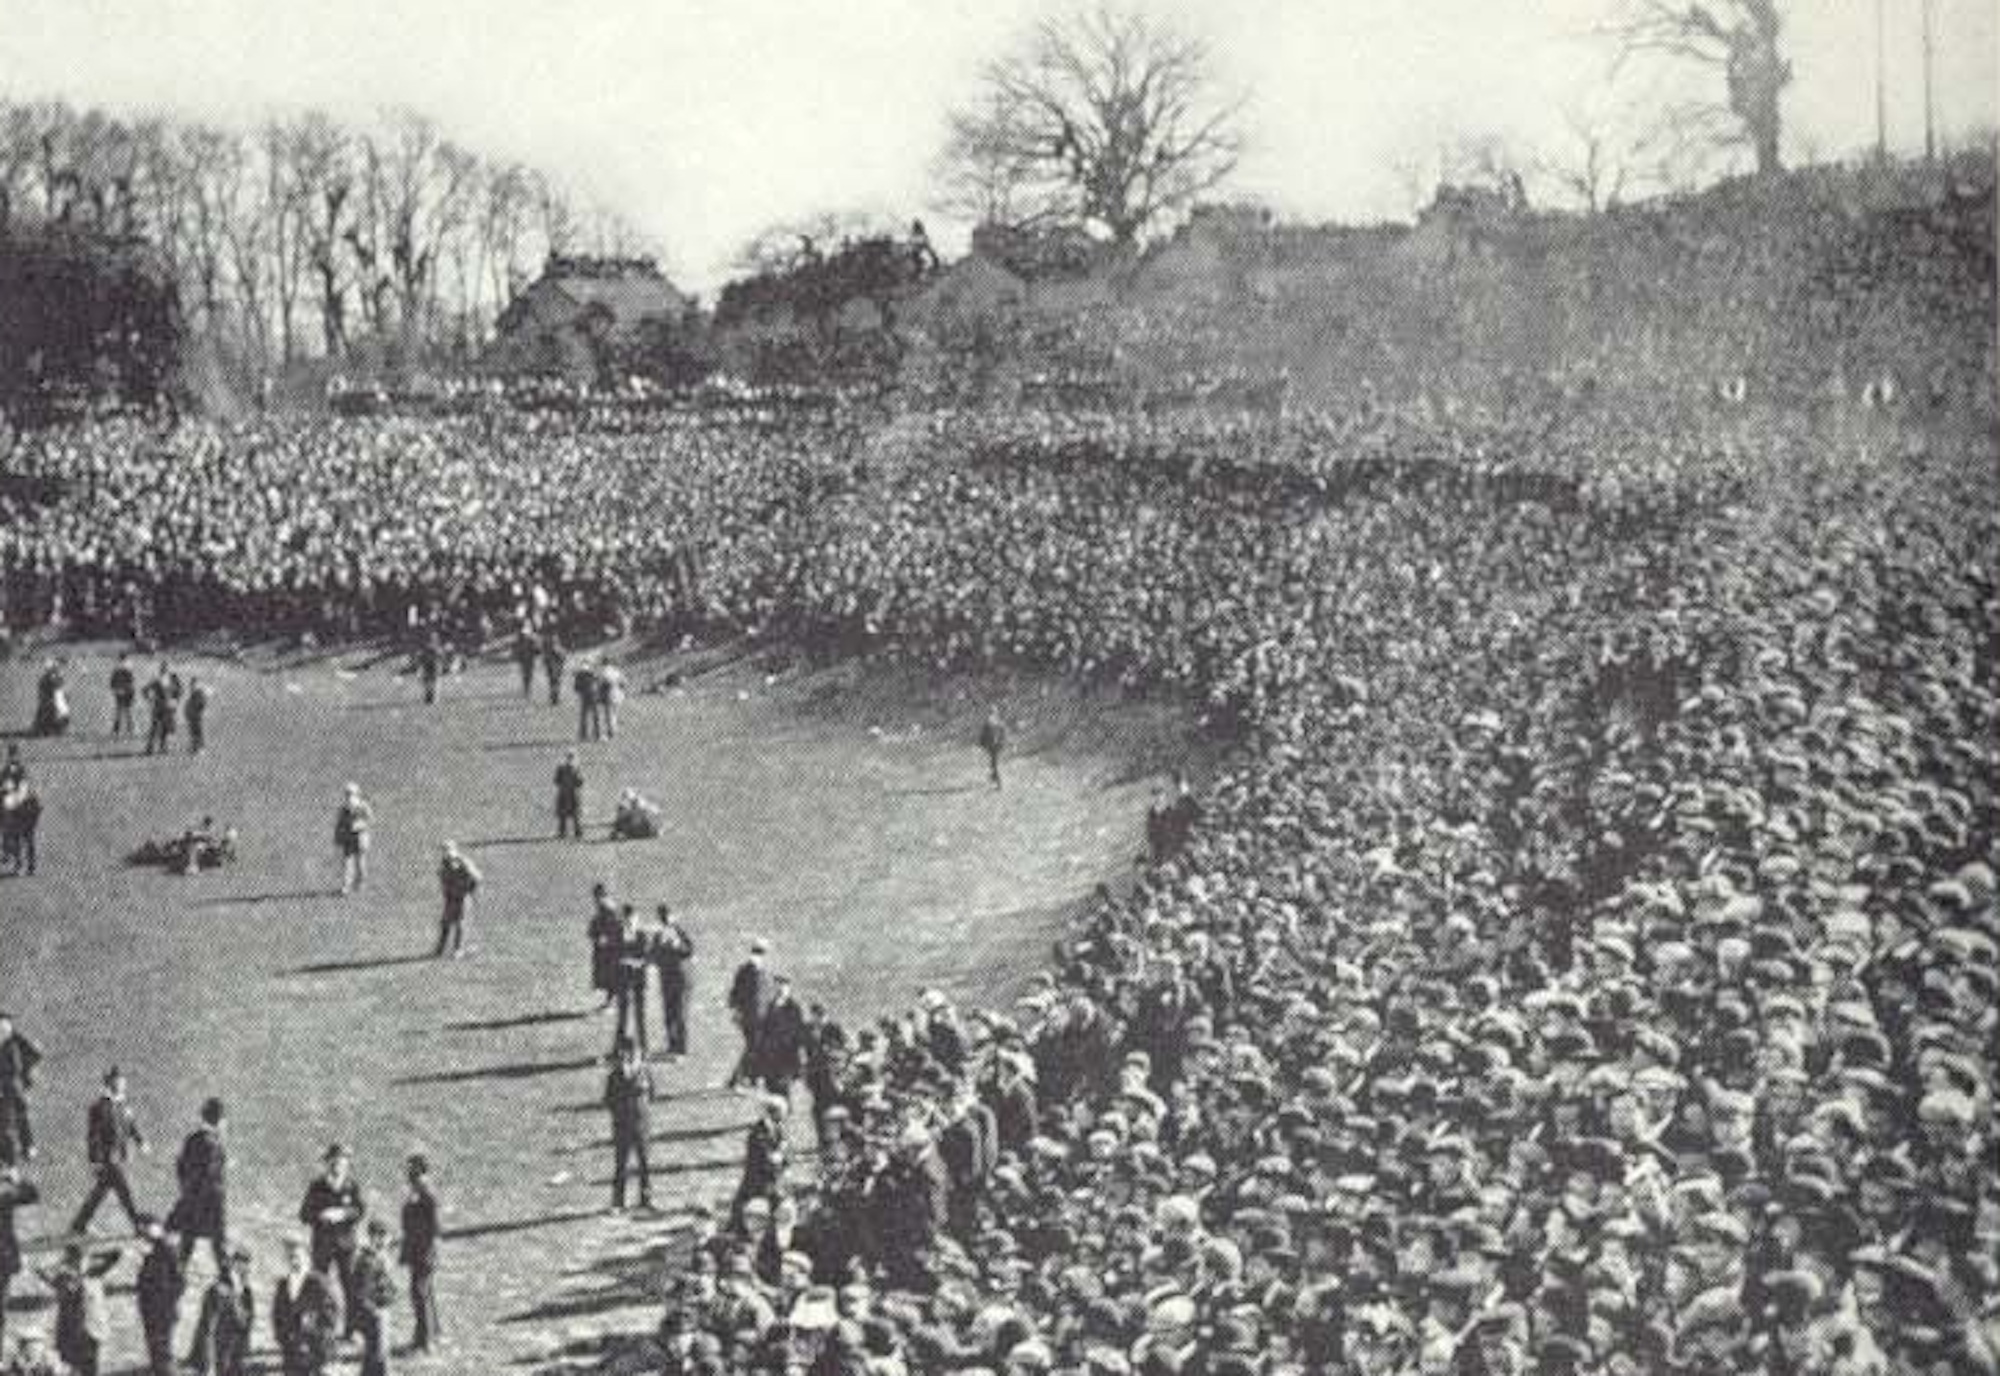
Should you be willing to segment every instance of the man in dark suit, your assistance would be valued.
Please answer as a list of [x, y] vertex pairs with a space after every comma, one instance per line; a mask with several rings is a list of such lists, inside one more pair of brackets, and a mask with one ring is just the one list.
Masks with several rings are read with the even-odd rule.
[[32, 1158], [35, 1152], [27, 1095], [43, 1055], [33, 1040], [17, 1030], [11, 1014], [0, 1010], [0, 1164], [23, 1162]]
[[198, 676], [190, 675], [183, 710], [188, 730], [189, 753], [198, 753], [205, 747], [205, 723], [210, 700], [210, 691]]
[[514, 639], [512, 653], [520, 674], [523, 698], [531, 698], [533, 693], [534, 673], [539, 651], [538, 643], [528, 621], [524, 619], [517, 630]]
[[362, 1342], [359, 1376], [387, 1376], [387, 1340], [388, 1310], [394, 1303], [395, 1289], [386, 1254], [388, 1228], [380, 1219], [371, 1219], [366, 1228], [366, 1242], [357, 1252], [354, 1267], [356, 1312], [350, 1317], [350, 1326], [356, 1330]]
[[0, 1349], [4, 1349], [6, 1301], [11, 1284], [22, 1268], [22, 1256], [15, 1217], [16, 1210], [37, 1203], [39, 1195], [35, 1186], [23, 1178], [19, 1166], [13, 1163], [0, 1164]]
[[442, 1336], [436, 1297], [435, 1277], [439, 1259], [441, 1232], [439, 1200], [429, 1180], [429, 1162], [423, 1154], [413, 1154], [406, 1165], [409, 1190], [402, 1207], [399, 1259], [409, 1274], [409, 1293], [414, 1325], [412, 1348], [416, 1353], [427, 1353]]
[[129, 661], [129, 655], [121, 653], [110, 675], [110, 689], [114, 705], [114, 714], [111, 733], [114, 737], [130, 734], [134, 731], [133, 707], [137, 693], [136, 679]]
[[280, 1352], [284, 1376], [320, 1376], [334, 1354], [336, 1330], [340, 1319], [339, 1306], [323, 1275], [309, 1266], [306, 1242], [293, 1237], [286, 1243], [287, 1271], [275, 1287], [272, 1306], [273, 1333]]
[[576, 752], [572, 750], [567, 753], [554, 772], [555, 808], [559, 840], [572, 835], [579, 840], [583, 839], [582, 813], [584, 802], [585, 777], [578, 764]]
[[162, 661], [155, 676], [146, 686], [144, 692], [149, 710], [149, 731], [144, 753], [166, 753], [172, 735], [182, 692], [181, 681], [166, 662]]
[[681, 1058], [688, 1050], [687, 1007], [691, 989], [691, 964], [695, 951], [692, 939], [666, 903], [660, 903], [657, 912], [659, 924], [652, 937], [651, 956], [658, 980], [663, 1028], [663, 1052], [670, 1057]]
[[310, 1183], [299, 1212], [300, 1221], [310, 1228], [313, 1270], [339, 1279], [342, 1312], [345, 1317], [344, 1338], [356, 1336], [353, 1265], [366, 1206], [362, 1189], [351, 1173], [351, 1156], [341, 1144], [330, 1145], [324, 1157], [325, 1170]]
[[552, 627], [543, 632], [541, 654], [547, 685], [550, 706], [560, 706], [563, 680], [567, 654], [560, 638]]
[[772, 980], [772, 999], [761, 1022], [757, 1047], [755, 1075], [773, 1095], [788, 1097], [792, 1083], [803, 1070], [807, 1048], [808, 1032], [804, 1009], [793, 993], [788, 977], [777, 973]]
[[604, 1101], [610, 1114], [614, 1149], [613, 1211], [624, 1211], [628, 1171], [636, 1165], [641, 1208], [651, 1209], [649, 1147], [652, 1080], [635, 1042], [629, 1037], [619, 1038], [615, 1060], [606, 1082]]
[[728, 996], [728, 1005], [742, 1035], [744, 1046], [743, 1052], [728, 1081], [728, 1087], [733, 1089], [756, 1078], [756, 1057], [764, 1015], [769, 1007], [774, 986], [765, 963], [769, 946], [761, 937], [751, 943], [749, 956], [736, 970]]
[[225, 1110], [221, 1099], [211, 1097], [202, 1104], [200, 1125], [184, 1139], [175, 1167], [180, 1194], [169, 1217], [169, 1224], [180, 1235], [180, 1259], [185, 1265], [199, 1239], [208, 1239], [220, 1270], [226, 1256], [226, 1181]]
[[785, 1099], [774, 1095], [765, 1097], [761, 1116], [748, 1130], [743, 1173], [731, 1208], [730, 1225], [733, 1230], [741, 1232], [746, 1205], [755, 1198], [774, 1200], [782, 1190], [787, 1160], [786, 1121], [789, 1106]]
[[146, 1141], [126, 1100], [126, 1080], [115, 1065], [104, 1074], [102, 1092], [88, 1110], [86, 1140], [88, 1162], [95, 1176], [92, 1187], [70, 1225], [71, 1233], [85, 1233], [95, 1212], [108, 1194], [115, 1194], [135, 1230], [141, 1218], [130, 1188], [126, 1170], [134, 1153], [146, 1150]]
[[175, 1376], [173, 1335], [186, 1278], [177, 1248], [169, 1232], [155, 1219], [142, 1219], [137, 1230], [150, 1244], [139, 1266], [136, 1282], [136, 1297], [146, 1349], [150, 1376]]

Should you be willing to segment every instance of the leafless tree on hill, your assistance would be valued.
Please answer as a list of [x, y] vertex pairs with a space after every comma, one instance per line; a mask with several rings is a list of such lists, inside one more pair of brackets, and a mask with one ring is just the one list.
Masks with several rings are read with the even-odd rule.
[[976, 101], [955, 113], [939, 176], [944, 194], [990, 191], [1003, 176], [1013, 182], [1012, 208], [1031, 219], [1060, 218], [1099, 228], [1118, 243], [1132, 244], [1163, 217], [1190, 205], [1233, 173], [1243, 149], [1244, 98], [1225, 92], [1206, 44], [1141, 13], [1103, 6], [1070, 18], [1041, 22], [1021, 49], [987, 66]]
[[1683, 129], [1726, 145], [1749, 145], [1760, 176], [1782, 170], [1783, 96], [1793, 77], [1792, 65], [1783, 53], [1784, 0], [1621, 0], [1619, 12], [1604, 31], [1616, 45], [1620, 63], [1650, 58], [1699, 66], [1722, 78], [1722, 90], [1713, 98], [1684, 105], [1673, 117]]

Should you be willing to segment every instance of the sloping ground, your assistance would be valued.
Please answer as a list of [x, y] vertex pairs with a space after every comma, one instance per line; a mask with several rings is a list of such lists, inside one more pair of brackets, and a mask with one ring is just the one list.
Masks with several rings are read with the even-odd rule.
[[[554, 842], [549, 775], [575, 735], [574, 709], [521, 698], [510, 671], [495, 664], [447, 681], [438, 707], [421, 707], [414, 682], [359, 654], [240, 666], [188, 661], [217, 691], [207, 754], [148, 759], [104, 737], [106, 656], [85, 653], [71, 667], [82, 735], [22, 745], [47, 805], [39, 878], [0, 881], [0, 998], [50, 1054], [35, 1095], [45, 1207], [21, 1217], [30, 1238], [59, 1229], [83, 1193], [82, 1116], [107, 1063], [123, 1065], [154, 1150], [134, 1172], [141, 1205], [163, 1211], [171, 1200], [173, 1152], [206, 1094], [230, 1103], [232, 1219], [256, 1252], [260, 1294], [273, 1276], [302, 1191], [327, 1141], [351, 1143], [374, 1208], [394, 1220], [404, 1153], [420, 1146], [433, 1156], [448, 1212], [442, 1303], [453, 1347], [417, 1369], [476, 1371], [598, 1347], [602, 1335], [656, 1322], [655, 1255], [688, 1199], [733, 1188], [747, 1107], [718, 1088], [738, 1051], [721, 1000], [750, 935], [766, 935], [803, 995], [855, 1020], [882, 1013], [936, 983], [970, 1005], [1005, 1003], [1041, 965], [1064, 912], [1097, 882], [1130, 867], [1151, 783], [1188, 760], [1179, 710], [1090, 699], [1031, 680], [944, 679], [859, 666], [770, 678], [744, 658], [628, 702], [618, 741], [582, 747], [592, 822], [602, 822], [621, 786], [642, 786], [664, 809], [666, 836], [656, 843]], [[641, 906], [671, 899], [699, 943], [691, 1059], [657, 1070], [666, 1099], [656, 1115], [663, 1210], [657, 1218], [608, 1218], [609, 1132], [596, 1103], [611, 1029], [587, 989], [588, 886], [600, 877]], [[121, 859], [144, 838], [174, 833], [205, 812], [243, 832], [239, 866], [189, 879], [127, 868]], [[456, 837], [485, 873], [466, 962], [423, 960], [434, 931], [436, 844]], [[378, 809], [378, 844], [362, 895], [334, 897], [331, 812], [344, 779], [358, 780]], [[988, 789], [973, 734], [989, 700], [1016, 724], [1004, 792]], [[36, 661], [0, 663], [0, 726], [29, 720]], [[109, 1370], [140, 1355], [130, 1298], [115, 1298]], [[9, 1324], [47, 1325], [47, 1294], [34, 1282], [17, 1285]], [[663, 678], [666, 665], [632, 665], [634, 687]], [[95, 1226], [105, 1236], [122, 1227], [113, 1204]], [[188, 1316], [208, 1276], [203, 1253]]]

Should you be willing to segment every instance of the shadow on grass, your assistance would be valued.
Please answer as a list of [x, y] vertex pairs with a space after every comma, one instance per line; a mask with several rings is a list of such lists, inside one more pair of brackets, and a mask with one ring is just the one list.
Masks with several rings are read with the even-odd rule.
[[486, 752], [496, 752], [519, 751], [534, 749], [558, 750], [575, 747], [584, 743], [565, 738], [505, 741], [501, 742], [482, 742], [479, 748]]
[[278, 972], [282, 976], [290, 977], [342, 973], [361, 972], [427, 962], [433, 959], [429, 952], [392, 956], [370, 957], [344, 961], [319, 962], [291, 968]]
[[475, 1223], [443, 1228], [440, 1233], [442, 1239], [452, 1241], [510, 1235], [587, 1221], [601, 1216], [603, 1210], [591, 1209], [549, 1214], [525, 1218]]
[[936, 797], [966, 795], [986, 791], [995, 791], [989, 783], [918, 787], [886, 790], [885, 797]]
[[[594, 1284], [570, 1294], [554, 1296], [528, 1308], [505, 1315], [499, 1322], [506, 1324], [548, 1323], [589, 1318], [616, 1311], [640, 1308], [647, 1311], [648, 1323], [657, 1322], [661, 1291], [660, 1280], [665, 1258], [660, 1248], [650, 1245], [636, 1253], [598, 1257], [578, 1277]], [[607, 1335], [598, 1342], [619, 1342], [621, 1335]], [[643, 1341], [644, 1333], [630, 1335]], [[672, 1230], [682, 1232], [685, 1224]]]
[[592, 1056], [557, 1062], [534, 1062], [505, 1064], [458, 1070], [428, 1072], [395, 1078], [389, 1083], [398, 1087], [467, 1083], [488, 1080], [521, 1080], [603, 1067], [605, 1063], [601, 1058]]
[[[192, 906], [200, 908], [261, 905], [268, 903], [299, 901], [317, 898], [339, 897], [339, 890], [336, 886], [222, 896], [202, 900]], [[317, 973], [322, 972], [309, 967], [298, 973]]]
[[584, 1020], [591, 1018], [596, 1010], [552, 1010], [504, 1018], [446, 1023], [443, 1030], [450, 1032], [488, 1032]]

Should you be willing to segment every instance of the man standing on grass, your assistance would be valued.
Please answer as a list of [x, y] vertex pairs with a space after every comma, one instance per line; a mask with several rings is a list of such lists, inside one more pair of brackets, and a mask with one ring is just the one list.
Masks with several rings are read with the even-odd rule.
[[190, 675], [183, 709], [188, 731], [190, 753], [200, 753], [205, 746], [205, 721], [210, 699], [210, 691], [198, 676]]
[[727, 1082], [727, 1088], [736, 1089], [745, 1081], [755, 1082], [758, 1068], [757, 1061], [763, 1021], [771, 1002], [773, 986], [765, 961], [769, 944], [759, 937], [751, 943], [749, 957], [737, 968], [728, 996], [728, 1005], [742, 1035], [743, 1051]]
[[175, 1165], [179, 1196], [169, 1216], [169, 1226], [180, 1235], [180, 1258], [184, 1265], [191, 1257], [197, 1240], [208, 1239], [220, 1270], [226, 1256], [226, 1179], [225, 1112], [222, 1099], [211, 1097], [201, 1105], [199, 1126], [185, 1137]]
[[325, 1152], [325, 1170], [310, 1183], [299, 1212], [300, 1221], [310, 1227], [312, 1268], [323, 1276], [338, 1278], [344, 1323], [344, 1338], [356, 1336], [357, 1298], [355, 1291], [354, 1264], [366, 1204], [361, 1188], [351, 1173], [351, 1157], [343, 1145], [335, 1143]]
[[636, 1166], [641, 1208], [651, 1209], [649, 1152], [650, 1114], [653, 1084], [636, 1043], [630, 1037], [619, 1038], [603, 1097], [610, 1114], [614, 1147], [613, 1212], [624, 1211], [628, 1173]]
[[594, 662], [587, 659], [580, 662], [573, 675], [572, 684], [578, 707], [578, 740], [584, 742], [601, 740], [599, 701], [599, 678]]
[[641, 927], [634, 904], [622, 904], [618, 939], [617, 1008], [616, 1041], [621, 1043], [629, 1037], [636, 1041], [643, 1058], [649, 1048], [646, 1009], [646, 988], [651, 976], [651, 936]]
[[167, 661], [162, 660], [154, 677], [146, 686], [145, 694], [149, 710], [149, 732], [145, 749], [145, 754], [166, 753], [169, 747], [182, 692], [181, 683], [177, 675], [173, 674]]
[[26, 1092], [32, 1087], [35, 1071], [42, 1059], [42, 1053], [33, 1040], [17, 1030], [11, 1014], [0, 1010], [0, 1165], [20, 1163], [34, 1158], [35, 1148]]
[[687, 1008], [691, 983], [691, 962], [694, 956], [694, 943], [667, 903], [660, 903], [657, 912], [659, 925], [652, 938], [651, 956], [658, 977], [663, 1028], [663, 1053], [672, 1058], [684, 1057], [688, 1051]]
[[365, 881], [367, 852], [369, 848], [373, 814], [371, 806], [365, 801], [357, 784], [349, 781], [345, 786], [343, 800], [337, 809], [334, 830], [334, 843], [342, 863], [340, 895], [344, 896], [360, 888]]
[[585, 779], [574, 750], [569, 750], [554, 772], [554, 783], [556, 795], [555, 808], [559, 840], [572, 835], [579, 840], [583, 839], [583, 826], [581, 820], [584, 799]]
[[997, 790], [1003, 787], [1000, 769], [1000, 760], [1006, 744], [1007, 733], [997, 707], [989, 708], [978, 737], [978, 742], [988, 761], [990, 784]]
[[425, 1155], [418, 1153], [410, 1155], [407, 1165], [409, 1190], [402, 1207], [399, 1259], [409, 1273], [409, 1294], [414, 1325], [412, 1348], [415, 1353], [428, 1353], [442, 1336], [434, 1282], [439, 1258], [441, 1228], [439, 1201], [429, 1179], [429, 1164]]
[[519, 670], [522, 688], [522, 696], [525, 700], [533, 696], [535, 669], [539, 651], [537, 641], [529, 621], [523, 617], [515, 634], [512, 653]]
[[119, 1068], [113, 1065], [104, 1075], [102, 1092], [87, 1113], [87, 1157], [94, 1174], [94, 1183], [70, 1225], [71, 1233], [83, 1234], [106, 1195], [115, 1195], [136, 1231], [141, 1219], [130, 1188], [126, 1170], [134, 1153], [147, 1150], [147, 1143], [126, 1100], [126, 1080]]
[[560, 706], [564, 671], [567, 655], [561, 640], [553, 627], [548, 627], [543, 633], [541, 653], [548, 691], [550, 706]]
[[109, 684], [114, 706], [114, 713], [111, 731], [113, 737], [129, 735], [135, 730], [133, 708], [137, 693], [136, 679], [130, 664], [129, 654], [121, 653], [110, 675]]
[[480, 872], [459, 851], [455, 842], [448, 841], [443, 844], [438, 874], [442, 897], [442, 912], [438, 937], [432, 958], [442, 958], [448, 950], [455, 959], [464, 953], [464, 925], [467, 907], [481, 880]]

